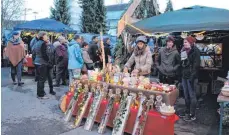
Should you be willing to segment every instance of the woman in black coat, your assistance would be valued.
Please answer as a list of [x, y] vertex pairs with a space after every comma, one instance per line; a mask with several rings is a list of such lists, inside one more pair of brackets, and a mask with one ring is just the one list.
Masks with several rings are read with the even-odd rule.
[[196, 119], [195, 115], [196, 111], [196, 106], [197, 102], [196, 95], [196, 86], [198, 82], [198, 75], [200, 64], [200, 52], [199, 50], [194, 44], [196, 40], [192, 37], [191, 36], [184, 39], [184, 46], [181, 51], [181, 59], [182, 77], [182, 84], [184, 92], [186, 108], [185, 114], [180, 115], [180, 117], [184, 117], [184, 120], [187, 121], [192, 121]]

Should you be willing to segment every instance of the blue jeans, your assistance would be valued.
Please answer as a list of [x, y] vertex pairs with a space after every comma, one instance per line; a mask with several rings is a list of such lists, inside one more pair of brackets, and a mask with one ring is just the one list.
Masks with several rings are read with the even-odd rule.
[[198, 79], [183, 79], [182, 77], [182, 84], [184, 92], [185, 102], [187, 111], [186, 109], [186, 111], [192, 115], [195, 115], [196, 111], [197, 98], [196, 97], [196, 88], [198, 81]]
[[69, 69], [69, 85], [71, 85], [73, 83], [74, 79], [80, 79], [81, 71], [81, 69]]
[[11, 77], [14, 83], [16, 81], [15, 77], [17, 74], [17, 80], [19, 84], [21, 81], [22, 72], [23, 60], [21, 61], [15, 66], [14, 67], [11, 63]]

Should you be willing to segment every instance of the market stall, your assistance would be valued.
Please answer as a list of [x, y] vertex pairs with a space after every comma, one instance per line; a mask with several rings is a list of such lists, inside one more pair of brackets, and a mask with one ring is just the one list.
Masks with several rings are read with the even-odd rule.
[[[52, 19], [46, 18], [45, 19], [41, 19], [29, 21], [22, 24], [20, 24], [14, 27], [14, 30], [18, 30], [22, 31], [22, 37], [24, 40], [23, 36], [24, 37], [30, 37], [29, 40], [27, 40], [27, 52], [26, 61], [27, 59], [28, 63], [24, 64], [24, 69], [23, 71], [30, 74], [34, 72], [34, 66], [32, 62], [32, 58], [30, 44], [29, 46], [30, 41], [35, 35], [37, 33], [40, 31], [47, 31], [48, 34], [50, 38], [51, 43], [53, 43], [56, 38], [63, 34], [68, 34], [68, 37], [71, 39], [73, 37], [73, 33], [77, 32], [73, 30], [73, 29], [66, 25], [58, 21]], [[26, 38], [25, 39], [29, 39], [27, 38]]]

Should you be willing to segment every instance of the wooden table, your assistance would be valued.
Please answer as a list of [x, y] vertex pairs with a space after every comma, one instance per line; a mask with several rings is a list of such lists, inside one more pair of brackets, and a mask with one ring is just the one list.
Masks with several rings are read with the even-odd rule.
[[229, 97], [223, 96], [221, 92], [218, 96], [217, 101], [218, 103], [219, 101], [220, 107], [220, 122], [219, 131], [219, 135], [222, 135], [222, 123], [224, 111], [224, 104], [229, 103]]

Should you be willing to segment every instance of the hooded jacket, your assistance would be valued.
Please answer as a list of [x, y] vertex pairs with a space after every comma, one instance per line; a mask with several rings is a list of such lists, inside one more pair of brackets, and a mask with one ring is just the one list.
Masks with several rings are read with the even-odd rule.
[[161, 74], [171, 77], [173, 77], [177, 75], [177, 72], [180, 65], [180, 61], [181, 59], [179, 54], [175, 46], [173, 48], [169, 49], [165, 48], [167, 47], [161, 48], [161, 50], [159, 52], [157, 64], [157, 68], [160, 72]]
[[187, 79], [193, 79], [198, 78], [199, 73], [200, 61], [200, 53], [199, 49], [195, 46], [194, 45], [188, 53], [188, 55], [187, 59], [181, 61], [182, 73], [182, 78]]
[[150, 74], [151, 71], [152, 61], [153, 63], [152, 59], [152, 55], [149, 47], [147, 45], [144, 51], [143, 49], [143, 52], [141, 54], [137, 55], [136, 54], [135, 50], [125, 65], [125, 67], [130, 68], [131, 68], [131, 67], [135, 62], [135, 67], [133, 68], [140, 70], [140, 74], [142, 75], [146, 75]]
[[73, 40], [69, 43], [68, 48], [68, 69], [81, 69], [83, 66], [84, 61], [83, 61], [81, 48], [80, 47], [79, 43], [78, 43], [74, 40]]

